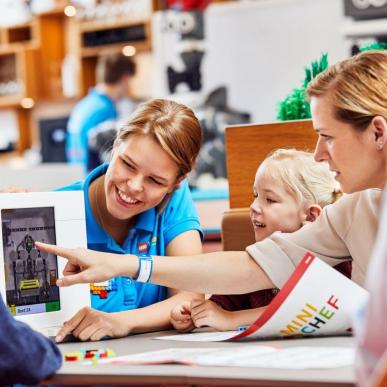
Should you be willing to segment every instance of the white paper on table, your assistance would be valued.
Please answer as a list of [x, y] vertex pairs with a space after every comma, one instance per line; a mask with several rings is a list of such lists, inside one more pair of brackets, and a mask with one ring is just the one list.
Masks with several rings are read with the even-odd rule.
[[97, 364], [130, 365], [136, 365], [175, 364], [209, 366], [259, 367], [264, 368], [303, 369], [314, 368], [318, 369], [325, 368], [334, 368], [353, 365], [354, 361], [355, 352], [354, 348], [338, 347], [304, 347], [282, 348], [258, 345], [250, 345], [248, 346], [241, 346], [234, 348], [173, 348], [100, 360]]
[[207, 342], [226, 341], [236, 336], [241, 332], [235, 331], [228, 331], [224, 332], [200, 332], [184, 334], [173, 335], [167, 336], [158, 336], [153, 339], [162, 340], [182, 341], [203, 342]]
[[297, 267], [282, 289], [272, 301], [262, 315], [244, 332], [192, 333], [158, 337], [154, 339], [185, 341], [216, 341], [250, 339], [276, 338], [300, 336], [313, 336], [342, 335], [350, 333], [353, 312], [359, 304], [365, 302], [369, 293], [364, 289], [321, 260], [311, 254], [307, 253]]

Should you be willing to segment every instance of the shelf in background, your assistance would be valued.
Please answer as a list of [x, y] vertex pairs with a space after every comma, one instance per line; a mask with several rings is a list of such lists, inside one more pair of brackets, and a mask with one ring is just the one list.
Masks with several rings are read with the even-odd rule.
[[366, 20], [360, 21], [356, 21], [349, 19], [346, 20], [342, 23], [341, 30], [344, 36], [352, 38], [363, 38], [387, 35], [387, 18], [380, 18], [382, 19]]
[[[92, 20], [84, 21], [73, 18], [67, 18], [66, 25], [67, 37], [66, 41], [67, 47], [66, 52], [73, 55], [76, 60], [76, 67], [80, 69], [79, 75], [76, 81], [77, 85], [75, 97], [80, 98], [87, 94], [88, 90], [95, 85], [96, 81], [95, 76], [95, 70], [98, 57], [106, 54], [122, 52], [125, 46], [131, 46], [134, 48], [133, 53], [135, 62], [137, 61], [136, 54], [146, 55], [151, 53], [152, 47], [151, 18], [147, 19], [139, 18], [130, 20], [121, 18], [112, 20]], [[137, 77], [140, 71], [134, 76]]]
[[[95, 47], [85, 47], [81, 49], [81, 55], [83, 58], [92, 57], [96, 57], [102, 54], [107, 54], [121, 52], [123, 48], [123, 43], [115, 43], [117, 44], [102, 45]], [[124, 45], [129, 45], [135, 48], [137, 53], [140, 52], [148, 51], [151, 49], [151, 45], [149, 41], [141, 42], [135, 42], [131, 41]]]
[[116, 19], [114, 20], [110, 20], [106, 21], [102, 20], [94, 21], [86, 21], [78, 22], [80, 31], [83, 32], [100, 31], [112, 29], [124, 27], [128, 27], [137, 25], [141, 25], [148, 24], [149, 21], [144, 19], [132, 19], [134, 20], [126, 19]]

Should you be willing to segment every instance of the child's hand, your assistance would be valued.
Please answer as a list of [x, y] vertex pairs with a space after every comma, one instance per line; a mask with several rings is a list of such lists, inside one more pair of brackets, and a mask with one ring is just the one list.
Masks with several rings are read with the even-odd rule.
[[236, 328], [234, 326], [233, 328], [232, 313], [227, 311], [223, 309], [218, 305], [212, 301], [208, 300], [193, 300], [191, 303], [191, 317], [195, 326], [200, 327], [209, 326], [221, 331], [232, 330]]
[[172, 325], [177, 331], [185, 333], [192, 331], [195, 327], [191, 317], [191, 311], [190, 302], [186, 302], [181, 304], [174, 307], [171, 311], [170, 317], [170, 321]]

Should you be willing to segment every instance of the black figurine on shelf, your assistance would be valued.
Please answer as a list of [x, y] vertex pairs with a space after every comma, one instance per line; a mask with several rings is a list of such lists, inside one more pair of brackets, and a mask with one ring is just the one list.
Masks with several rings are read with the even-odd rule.
[[168, 87], [170, 93], [175, 93], [179, 84], [183, 83], [187, 85], [190, 91], [198, 91], [202, 89], [201, 72], [201, 64], [205, 53], [203, 41], [204, 37], [204, 27], [203, 12], [195, 10], [183, 12], [181, 11], [168, 11], [167, 18], [167, 29], [175, 32], [179, 34], [179, 43], [177, 49], [183, 65], [183, 70], [177, 69], [171, 65], [167, 66]]

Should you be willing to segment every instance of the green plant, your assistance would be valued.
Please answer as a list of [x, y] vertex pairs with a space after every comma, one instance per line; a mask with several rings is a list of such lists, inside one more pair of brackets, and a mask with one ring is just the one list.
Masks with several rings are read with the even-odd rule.
[[319, 61], [313, 61], [310, 67], [305, 67], [305, 77], [302, 83], [301, 87], [293, 89], [291, 93], [282, 101], [278, 104], [277, 111], [277, 119], [281, 121], [303, 119], [311, 118], [310, 107], [308, 100], [307, 102], [305, 92], [309, 82], [319, 74], [328, 68], [328, 57], [326, 53], [323, 53]]

